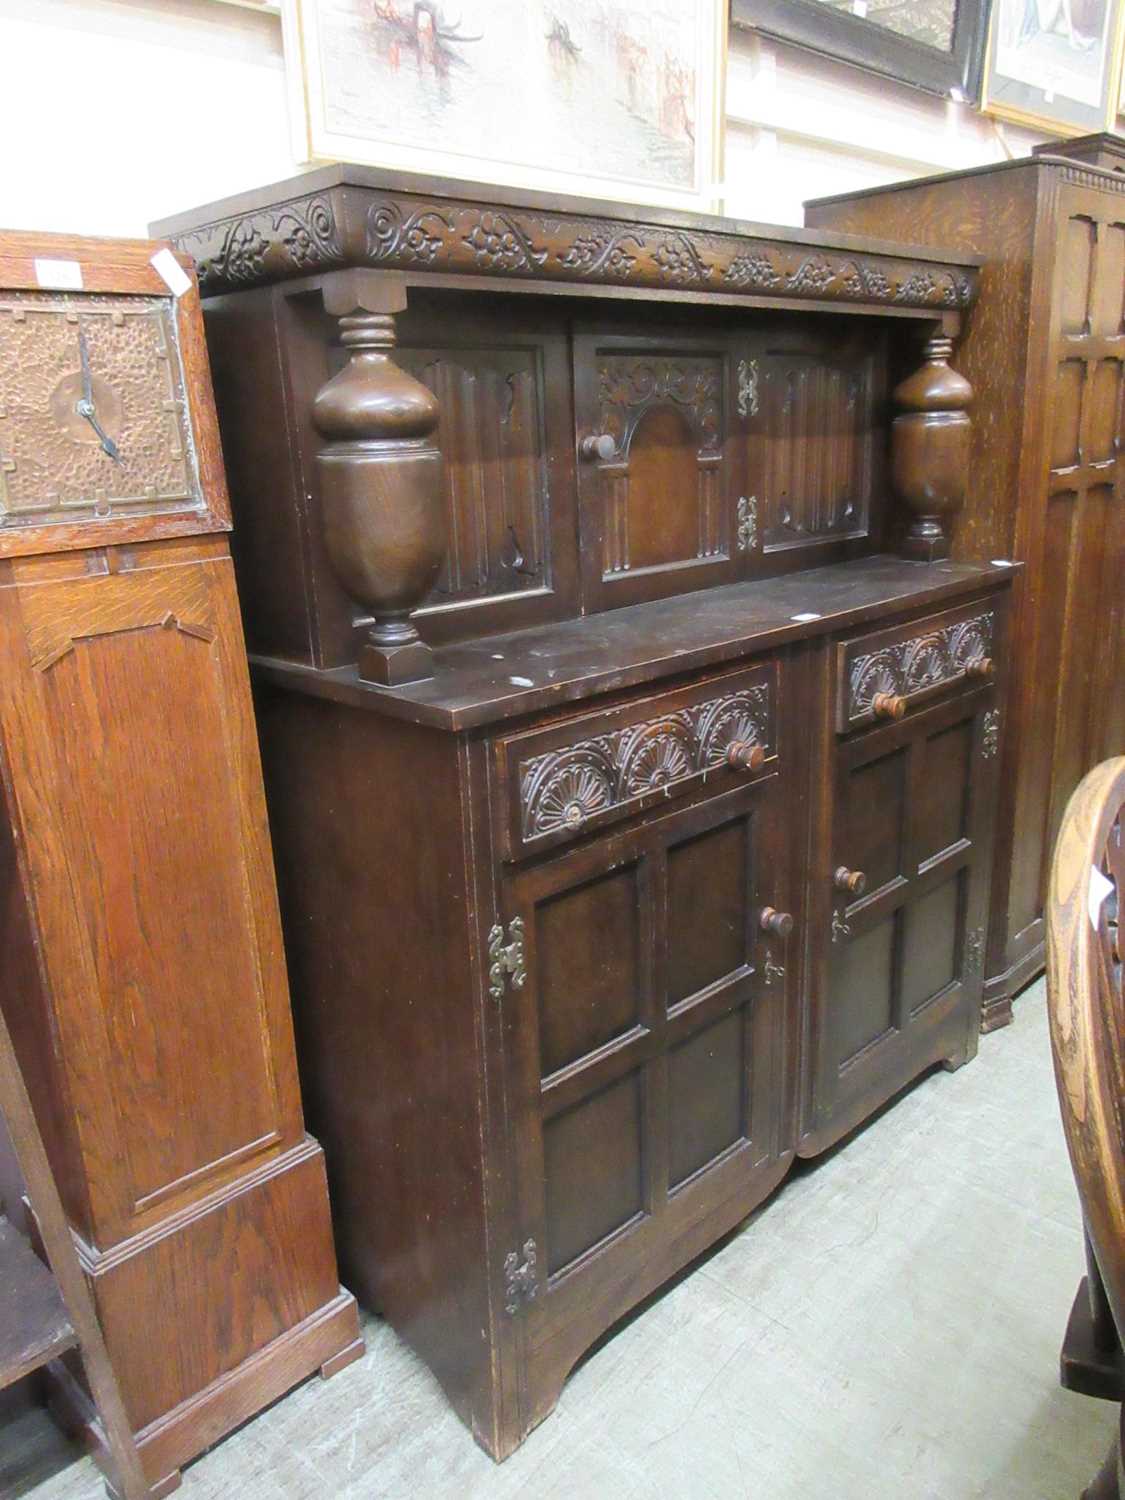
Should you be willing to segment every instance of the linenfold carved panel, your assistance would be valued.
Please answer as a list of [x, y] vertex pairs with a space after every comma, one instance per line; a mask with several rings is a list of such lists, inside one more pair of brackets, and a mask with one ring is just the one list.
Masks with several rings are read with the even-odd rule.
[[972, 616], [937, 626], [921, 634], [910, 635], [871, 651], [861, 651], [847, 656], [847, 703], [845, 727], [873, 718], [873, 702], [878, 694], [891, 694], [907, 698], [966, 677], [970, 664], [992, 656], [994, 632], [994, 611], [986, 610]]
[[521, 761], [519, 767], [522, 836], [525, 844], [561, 832], [578, 834], [597, 816], [621, 808], [650, 792], [681, 787], [686, 783], [724, 766], [728, 748], [738, 741], [770, 747], [772, 710], [770, 687], [763, 684], [728, 693]]
[[760, 454], [761, 473], [760, 488], [764, 505], [763, 543], [766, 551], [867, 533], [872, 482], [873, 360], [837, 363], [814, 355], [776, 353], [765, 358], [762, 403], [764, 416], [752, 435], [751, 459]]
[[541, 374], [534, 350], [447, 349], [399, 349], [398, 362], [434, 391], [440, 409], [438, 439], [442, 454], [448, 546], [439, 579], [425, 603], [434, 606], [464, 599], [494, 597], [543, 587], [550, 575], [546, 521], [548, 501], [546, 447], [541, 414]]

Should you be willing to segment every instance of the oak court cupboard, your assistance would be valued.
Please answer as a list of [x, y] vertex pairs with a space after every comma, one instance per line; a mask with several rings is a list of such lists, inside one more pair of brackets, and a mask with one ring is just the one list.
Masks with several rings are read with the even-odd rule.
[[234, 546], [254, 678], [308, 1112], [326, 1144], [344, 1278], [423, 1354], [479, 1443], [501, 1459], [549, 1412], [575, 1360], [609, 1325], [767, 1197], [798, 1155], [819, 1153], [931, 1064], [961, 1065], [976, 1052], [1011, 567], [950, 560], [950, 538], [976, 497], [967, 476], [972, 393], [950, 356], [980, 280], [973, 258], [836, 236], [331, 167], [158, 225], [198, 262], [236, 522]]

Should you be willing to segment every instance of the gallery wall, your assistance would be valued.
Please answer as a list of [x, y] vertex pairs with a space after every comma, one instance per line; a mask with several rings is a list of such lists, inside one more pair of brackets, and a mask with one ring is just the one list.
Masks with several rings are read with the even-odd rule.
[[[279, 19], [214, 0], [0, 0], [0, 56], [6, 63], [0, 101], [0, 140], [4, 140], [2, 222], [9, 227], [141, 235], [152, 218], [300, 171], [290, 152]], [[731, 39], [727, 84], [726, 200], [728, 212], [750, 218], [800, 224], [802, 198], [1025, 154], [1037, 137], [978, 115], [970, 106], [942, 100], [791, 47], [734, 32]]]

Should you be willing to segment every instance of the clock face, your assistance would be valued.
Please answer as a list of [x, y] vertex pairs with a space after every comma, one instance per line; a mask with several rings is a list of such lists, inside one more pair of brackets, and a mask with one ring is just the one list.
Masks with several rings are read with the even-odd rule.
[[174, 303], [166, 297], [25, 291], [0, 293], [0, 530], [65, 522], [202, 509], [204, 505], [186, 401]]

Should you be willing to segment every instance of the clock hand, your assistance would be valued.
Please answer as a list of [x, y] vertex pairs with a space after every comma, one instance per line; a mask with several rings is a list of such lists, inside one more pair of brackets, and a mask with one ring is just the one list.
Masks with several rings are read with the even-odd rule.
[[89, 422], [99, 439], [103, 451], [115, 462], [120, 462], [120, 454], [116, 444], [104, 431], [97, 420], [93, 396], [92, 377], [87, 343], [84, 330], [80, 323], [78, 333], [83, 396], [75, 405], [76, 413]]
[[120, 452], [116, 444], [105, 432], [100, 425], [95, 414], [95, 409], [91, 401], [84, 399], [76, 403], [76, 413], [89, 422], [95, 433], [98, 437], [103, 450], [114, 462], [120, 462]]

